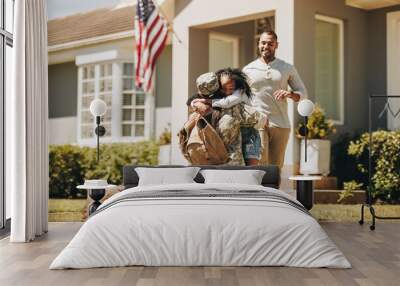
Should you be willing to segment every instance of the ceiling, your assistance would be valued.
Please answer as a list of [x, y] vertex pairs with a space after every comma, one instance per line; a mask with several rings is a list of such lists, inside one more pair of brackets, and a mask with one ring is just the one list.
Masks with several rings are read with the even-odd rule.
[[351, 6], [367, 10], [371, 10], [395, 5], [400, 5], [400, 0], [346, 0], [346, 4], [350, 6]]

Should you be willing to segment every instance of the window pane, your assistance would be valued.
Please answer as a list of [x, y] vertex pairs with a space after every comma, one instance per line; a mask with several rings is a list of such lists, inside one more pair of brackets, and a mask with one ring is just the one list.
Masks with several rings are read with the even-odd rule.
[[135, 125], [135, 136], [139, 137], [140, 136], [144, 136], [144, 125]]
[[108, 91], [112, 91], [112, 79], [104, 79], [106, 80], [102, 80], [98, 81], [100, 82], [100, 92]]
[[111, 122], [112, 116], [112, 110], [111, 108], [107, 108], [107, 110], [104, 116], [103, 115], [104, 122]]
[[123, 90], [133, 90], [133, 88], [134, 84], [133, 79], [123, 79]]
[[82, 98], [82, 108], [85, 109], [89, 109], [90, 105], [90, 104], [94, 98], [94, 96], [85, 96], [83, 97]]
[[105, 93], [107, 94], [101, 94], [100, 93], [99, 98], [106, 102], [107, 107], [111, 107], [112, 105], [112, 94], [111, 94]]
[[123, 68], [124, 70], [123, 75], [128, 76], [133, 76], [134, 67], [133, 63], [124, 63], [124, 67]]
[[143, 106], [145, 103], [145, 94], [136, 94], [136, 106]]
[[123, 94], [123, 105], [132, 105], [132, 94]]
[[12, 0], [6, 0], [5, 3], [5, 17], [6, 23], [5, 21], [6, 26], [5, 27], [8, 32], [13, 33], [13, 28], [14, 10], [14, 1]]
[[93, 79], [94, 77], [94, 66], [87, 66], [83, 67], [83, 79]]
[[129, 124], [123, 124], [122, 127], [122, 135], [125, 136], [132, 136], [132, 126]]
[[112, 134], [111, 124], [102, 124], [102, 125], [105, 129], [106, 131], [104, 136], [107, 137], [111, 136]]
[[144, 109], [136, 109], [135, 114], [135, 120], [138, 121], [144, 121], [144, 117], [145, 111]]
[[100, 77], [103, 77], [112, 76], [112, 64], [110, 63], [106, 64], [101, 64], [100, 67]]
[[90, 94], [94, 93], [94, 82], [92, 81], [88, 81], [90, 82], [83, 82], [82, 90], [83, 94]]
[[124, 121], [128, 121], [132, 120], [132, 110], [128, 109], [123, 109], [123, 114], [122, 118], [123, 116], [122, 120]]
[[87, 79], [88, 77], [88, 68], [87, 67], [83, 67], [82, 70], [82, 77], [83, 79]]
[[81, 127], [81, 137], [84, 138], [90, 138], [94, 136], [94, 132], [93, 127], [92, 125], [84, 125], [82, 126]]
[[319, 20], [316, 20], [315, 39], [315, 95], [316, 103], [320, 104], [325, 111], [327, 117], [336, 120], [340, 120], [340, 103], [341, 97], [340, 92], [340, 47], [340, 32], [339, 25], [335, 23], [331, 23]]
[[91, 113], [89, 112], [91, 111], [82, 111], [81, 114], [82, 117], [81, 121], [83, 124], [88, 123], [92, 123], [93, 121], [93, 117]]

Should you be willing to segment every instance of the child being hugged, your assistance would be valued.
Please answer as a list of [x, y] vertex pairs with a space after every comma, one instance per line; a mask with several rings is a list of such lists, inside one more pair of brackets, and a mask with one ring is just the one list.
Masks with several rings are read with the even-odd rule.
[[[267, 120], [267, 117], [257, 111], [252, 107], [252, 93], [245, 74], [241, 70], [237, 69], [226, 68], [216, 72], [223, 98], [218, 97], [211, 100], [211, 105], [213, 109], [218, 109], [225, 110], [230, 109], [234, 112], [229, 116], [233, 116], [233, 120], [240, 118], [241, 147], [244, 161], [246, 165], [257, 165], [261, 156], [261, 141], [258, 128], [264, 126]], [[232, 122], [232, 120], [224, 120], [224, 111], [222, 114], [219, 124], [224, 124], [224, 122]], [[224, 128], [225, 130], [229, 130], [229, 128]], [[225, 137], [223, 133], [221, 137]]]

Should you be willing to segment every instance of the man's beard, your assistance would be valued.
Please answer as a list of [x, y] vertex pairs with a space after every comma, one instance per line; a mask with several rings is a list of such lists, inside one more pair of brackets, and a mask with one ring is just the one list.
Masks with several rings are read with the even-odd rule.
[[268, 52], [264, 51], [265, 52], [261, 51], [260, 53], [264, 60], [268, 61], [272, 61], [275, 57], [275, 53], [274, 52], [266, 51]]

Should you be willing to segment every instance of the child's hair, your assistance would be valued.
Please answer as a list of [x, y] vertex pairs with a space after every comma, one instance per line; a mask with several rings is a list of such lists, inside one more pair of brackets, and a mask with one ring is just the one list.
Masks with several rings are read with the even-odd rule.
[[235, 82], [235, 89], [237, 89], [241, 90], [246, 94], [248, 98], [252, 98], [252, 94], [251, 89], [248, 83], [248, 79], [245, 73], [244, 73], [239, 69], [233, 68], [225, 68], [219, 70], [214, 74], [216, 74], [218, 78], [219, 84], [221, 87], [221, 78], [222, 76], [226, 76], [228, 77]]

